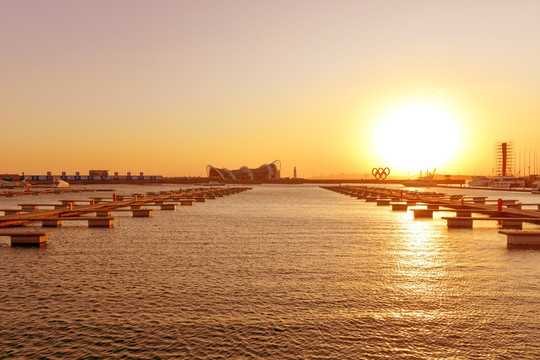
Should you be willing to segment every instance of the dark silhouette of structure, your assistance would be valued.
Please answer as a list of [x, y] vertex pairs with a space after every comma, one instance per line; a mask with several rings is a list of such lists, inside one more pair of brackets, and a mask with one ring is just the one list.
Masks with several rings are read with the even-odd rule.
[[506, 176], [511, 174], [514, 167], [514, 146], [512, 142], [496, 142], [494, 147], [495, 169], [495, 174], [502, 176]]
[[236, 182], [237, 181], [256, 181], [272, 179], [280, 179], [281, 164], [280, 160], [276, 160], [270, 164], [264, 164], [255, 169], [251, 169], [245, 166], [235, 170], [231, 170], [224, 168], [217, 168], [207, 164], [207, 175], [210, 181]]

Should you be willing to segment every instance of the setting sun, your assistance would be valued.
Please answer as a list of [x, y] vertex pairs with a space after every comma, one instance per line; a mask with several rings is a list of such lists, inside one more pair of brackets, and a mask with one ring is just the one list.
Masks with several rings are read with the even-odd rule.
[[441, 167], [451, 160], [458, 150], [459, 144], [459, 137], [456, 121], [451, 114], [443, 109], [430, 104], [408, 104], [394, 109], [386, 114], [375, 127], [373, 139], [377, 154], [386, 166], [398, 171], [413, 171]]

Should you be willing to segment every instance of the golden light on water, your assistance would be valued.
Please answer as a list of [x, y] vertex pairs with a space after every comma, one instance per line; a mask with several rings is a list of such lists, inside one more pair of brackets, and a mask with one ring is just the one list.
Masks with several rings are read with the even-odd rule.
[[451, 255], [446, 252], [445, 238], [448, 234], [445, 226], [439, 226], [433, 219], [415, 220], [411, 212], [398, 214], [395, 222], [396, 240], [388, 241], [385, 256], [388, 260], [384, 276], [381, 281], [400, 301], [395, 304], [389, 304], [386, 311], [382, 311], [373, 316], [375, 320], [393, 321], [414, 324], [436, 321], [447, 321], [455, 315], [453, 311], [445, 307], [447, 301], [446, 296], [458, 297], [462, 295], [459, 285], [455, 280], [456, 272], [450, 274], [445, 265], [447, 261], [452, 261]]
[[453, 159], [459, 147], [460, 139], [457, 122], [450, 112], [439, 106], [427, 103], [409, 104], [395, 108], [384, 115], [375, 127], [373, 139], [373, 145], [382, 163], [394, 170], [403, 171], [413, 171], [440, 168]]

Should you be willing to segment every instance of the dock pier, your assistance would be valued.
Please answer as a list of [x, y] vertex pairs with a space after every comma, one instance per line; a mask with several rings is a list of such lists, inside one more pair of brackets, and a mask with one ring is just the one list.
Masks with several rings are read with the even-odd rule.
[[[379, 205], [390, 205], [393, 211], [413, 211], [413, 219], [433, 219], [433, 212], [455, 212], [455, 216], [443, 216], [441, 220], [447, 220], [447, 229], [472, 229], [474, 221], [493, 221], [503, 229], [512, 229], [498, 232], [507, 236], [507, 246], [514, 246], [524, 245], [531, 246], [540, 246], [540, 231], [529, 231], [523, 230], [523, 222], [540, 226], [540, 204], [524, 204], [514, 200], [488, 199], [482, 196], [447, 195], [443, 193], [408, 191], [377, 187], [359, 186], [321, 186], [322, 189], [328, 190], [369, 202], [373, 202]], [[526, 209], [526, 207], [535, 207], [535, 209]]]
[[[4, 214], [0, 219], [0, 228], [19, 227], [29, 224], [40, 223], [42, 227], [53, 227], [58, 228], [62, 227], [64, 221], [86, 221], [89, 227], [113, 228], [118, 216], [112, 216], [111, 212], [131, 212], [134, 218], [151, 218], [157, 206], [162, 211], [175, 211], [177, 205], [188, 206], [193, 206], [195, 202], [206, 202], [206, 200], [240, 193], [252, 189], [247, 187], [211, 189], [201, 188], [165, 191], [157, 193], [122, 195], [113, 194], [112, 198], [93, 197], [89, 199], [63, 200], [59, 203], [25, 203], [17, 204], [21, 209], [0, 209]], [[47, 236], [54, 233], [50, 231], [40, 231], [36, 232], [24, 231], [10, 231], [0, 230], [0, 236], [10, 236], [12, 245], [41, 245], [46, 244]]]

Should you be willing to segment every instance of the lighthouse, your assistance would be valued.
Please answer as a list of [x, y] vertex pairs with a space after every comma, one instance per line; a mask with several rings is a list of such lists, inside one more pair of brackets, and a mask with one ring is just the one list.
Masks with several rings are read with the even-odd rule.
[[294, 169], [294, 173], [293, 178], [296, 179], [297, 179], [297, 171], [295, 166]]

